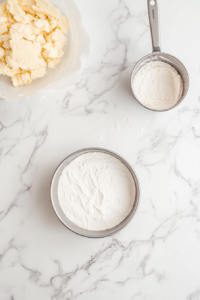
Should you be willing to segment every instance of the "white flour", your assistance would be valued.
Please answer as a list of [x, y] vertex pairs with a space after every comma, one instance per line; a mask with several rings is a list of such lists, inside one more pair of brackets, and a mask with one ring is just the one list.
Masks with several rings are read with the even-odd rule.
[[120, 223], [130, 212], [133, 206], [135, 199], [135, 182], [128, 168], [119, 160], [110, 155], [98, 152], [91, 152], [80, 156], [73, 160], [64, 170], [59, 180], [58, 187], [58, 196], [60, 205], [64, 213], [72, 222], [81, 227], [90, 230], [103, 230], [112, 228]]
[[162, 110], [167, 109], [175, 105], [180, 99], [182, 95], [183, 89], [183, 82], [181, 77], [176, 70], [171, 65], [161, 61], [153, 61], [143, 66], [137, 73], [134, 78], [133, 85], [133, 89], [136, 97], [141, 103], [150, 108], [157, 110]]

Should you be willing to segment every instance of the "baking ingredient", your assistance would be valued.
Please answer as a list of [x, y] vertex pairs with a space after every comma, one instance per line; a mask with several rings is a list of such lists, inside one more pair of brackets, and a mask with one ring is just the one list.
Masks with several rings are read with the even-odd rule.
[[111, 155], [100, 152], [88, 152], [90, 153], [83, 154], [73, 160], [63, 171], [58, 184], [58, 197], [61, 208], [67, 217], [75, 224], [85, 229], [98, 231], [113, 228], [126, 218], [133, 206], [135, 199], [135, 182], [128, 168], [119, 160]]
[[14, 86], [17, 86], [31, 83], [34, 79], [45, 76], [47, 67], [54, 68], [60, 61], [64, 53], [62, 49], [66, 42], [65, 34], [67, 33], [69, 28], [67, 18], [63, 16], [59, 9], [55, 7], [47, 0], [9, 0], [0, 4], [0, 74], [10, 76]]
[[169, 64], [162, 61], [152, 61], [152, 62], [145, 64], [136, 74], [133, 81], [133, 90], [136, 97], [142, 104], [150, 108], [157, 110], [163, 110], [168, 109], [174, 106], [180, 99], [182, 95], [183, 91], [183, 82], [181, 77], [176, 70], [176, 69]]

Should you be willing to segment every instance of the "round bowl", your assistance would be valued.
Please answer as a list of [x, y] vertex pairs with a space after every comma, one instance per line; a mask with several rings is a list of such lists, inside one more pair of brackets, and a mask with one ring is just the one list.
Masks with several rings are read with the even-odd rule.
[[[52, 205], [55, 212], [60, 221], [69, 229], [73, 232], [79, 235], [90, 238], [103, 238], [114, 234], [119, 231], [127, 225], [134, 215], [137, 209], [139, 202], [140, 192], [139, 183], [136, 175], [131, 166], [120, 156], [111, 151], [105, 149], [97, 148], [86, 148], [73, 153], [66, 158], [57, 168], [53, 176], [51, 184], [50, 192]], [[99, 152], [103, 153], [108, 154], [120, 160], [129, 170], [134, 180], [136, 188], [136, 195], [134, 204], [131, 211], [125, 219], [119, 224], [113, 228], [105, 230], [99, 231], [93, 231], [84, 229], [76, 225], [68, 219], [62, 210], [59, 203], [57, 192], [57, 190], [59, 179], [63, 171], [69, 163], [79, 156], [90, 152]]]
[[[175, 57], [166, 53], [162, 52], [154, 52], [152, 53], [147, 55], [138, 61], [133, 69], [131, 77], [131, 86], [133, 95], [137, 102], [145, 108], [152, 111], [159, 112], [165, 112], [170, 110], [178, 106], [185, 98], [188, 92], [189, 88], [189, 76], [187, 71], [185, 67], [182, 62]], [[161, 110], [157, 109], [154, 109], [145, 105], [137, 99], [133, 86], [133, 84], [135, 76], [140, 69], [145, 65], [153, 61], [161, 61], [166, 63], [170, 65], [175, 68], [181, 77], [183, 82], [183, 90], [182, 95], [178, 102], [174, 105], [166, 109]]]
[[[82, 69], [84, 64], [85, 58], [89, 53], [90, 44], [90, 40], [88, 35], [82, 23], [81, 15], [76, 5], [73, 0], [49, 0], [53, 5], [61, 10], [62, 14], [66, 16], [68, 20], [69, 24], [69, 30], [66, 36], [67, 42], [63, 49], [65, 55], [61, 58], [61, 62], [57, 65], [55, 70], [47, 68], [47, 73], [44, 77], [34, 80], [31, 84], [15, 87], [13, 85], [10, 78], [11, 77], [0, 75], [0, 98], [7, 100], [17, 100], [31, 95], [42, 90], [57, 90], [64, 89], [69, 86], [75, 83], [79, 74]], [[0, 0], [0, 3], [5, 2], [5, 0]]]

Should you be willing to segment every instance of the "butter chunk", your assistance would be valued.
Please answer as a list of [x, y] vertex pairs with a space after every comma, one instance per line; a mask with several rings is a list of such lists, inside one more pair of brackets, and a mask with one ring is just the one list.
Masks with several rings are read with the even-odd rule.
[[8, 14], [7, 18], [8, 20], [9, 26], [10, 26], [16, 22], [12, 16], [11, 14]]
[[39, 42], [42, 47], [46, 42], [45, 37], [44, 39], [43, 35], [39, 35], [36, 37], [36, 41], [38, 44]]
[[19, 39], [25, 38], [27, 40], [34, 42], [36, 39], [36, 34], [39, 34], [39, 32], [32, 24], [30, 25], [26, 25], [17, 23], [13, 25], [10, 31], [11, 35], [11, 39], [16, 39], [21, 40]]
[[36, 69], [35, 69], [31, 71], [31, 76], [32, 80], [42, 77], [46, 74], [46, 68], [45, 67], [41, 67]]
[[52, 17], [56, 19], [58, 19], [58, 25], [64, 34], [67, 34], [69, 27], [68, 21], [66, 17], [62, 15], [61, 11], [57, 8], [52, 5], [48, 0], [35, 0], [36, 3], [37, 4], [32, 7], [36, 12], [41, 13], [50, 17]]
[[[37, 68], [40, 66], [44, 66], [47, 64], [46, 63], [42, 57], [41, 53], [42, 49], [40, 43], [35, 42], [27, 40], [28, 39], [31, 38], [32, 34], [32, 27], [29, 28], [29, 26], [22, 24], [15, 24], [10, 31], [11, 40], [10, 41], [10, 46], [12, 50], [11, 58], [14, 60], [9, 59], [7, 62], [11, 68], [13, 64], [13, 60], [17, 62], [14, 65], [18, 64], [22, 70], [32, 70]], [[24, 35], [27, 38], [27, 39], [24, 39]]]
[[15, 70], [7, 66], [8, 65], [4, 62], [0, 61], [0, 74], [5, 75], [11, 77], [12, 77], [17, 74], [21, 72], [20, 71], [19, 69], [17, 70]]
[[40, 68], [33, 70], [29, 72], [25, 72], [18, 74], [14, 75], [12, 78], [13, 85], [16, 86], [27, 84], [29, 84], [35, 79], [42, 77], [46, 74], [46, 68], [40, 67]]
[[35, 1], [33, 0], [18, 0], [18, 2], [20, 6], [24, 11], [29, 12], [29, 13], [34, 15], [35, 13], [35, 12], [32, 8], [33, 5], [35, 5]]
[[19, 62], [15, 60], [10, 56], [8, 56], [10, 55], [6, 56], [6, 62], [9, 67], [13, 69], [19, 69], [20, 67], [20, 62]]
[[26, 84], [30, 84], [31, 82], [32, 81], [30, 72], [24, 72], [26, 73], [17, 74], [12, 77], [12, 81], [14, 86], [17, 86]]
[[44, 57], [54, 58], [58, 58], [62, 57], [64, 53], [61, 49], [56, 47], [51, 43], [47, 43], [42, 47], [46, 50], [43, 51], [44, 55]]
[[3, 45], [4, 49], [10, 49], [10, 41], [4, 41]]
[[2, 59], [2, 58], [5, 54], [5, 50], [1, 47], [0, 48], [0, 59]]
[[47, 43], [48, 42], [52, 42], [57, 43], [56, 45], [61, 48], [65, 45], [66, 41], [65, 35], [63, 34], [61, 30], [57, 28], [56, 30], [46, 36]]
[[22, 5], [26, 6], [30, 8], [32, 8], [33, 5], [35, 5], [35, 0], [18, 0], [19, 4]]
[[48, 34], [50, 31], [50, 25], [48, 21], [46, 20], [40, 19], [38, 19], [34, 21], [35, 26], [38, 28], [42, 31], [46, 31]]
[[6, 17], [7, 19], [8, 14], [7, 13], [6, 6], [6, 2], [4, 2], [0, 4], [0, 16], [2, 17]]
[[[12, 31], [13, 33], [12, 37], [16, 37], [20, 38], [25, 37], [27, 40], [28, 35], [38, 35], [40, 34], [40, 30], [31, 23], [32, 24], [26, 24], [16, 23], [11, 26], [10, 33], [11, 33]], [[15, 31], [14, 30], [18, 32], [13, 32], [13, 31]]]
[[57, 66], [56, 65], [60, 63], [61, 59], [60, 58], [56, 58], [52, 59], [51, 58], [47, 58], [48, 66], [48, 67], [53, 69]]
[[12, 14], [14, 19], [18, 22], [20, 22], [26, 24], [30, 23], [33, 19], [33, 16], [29, 14], [26, 14], [22, 8], [18, 5], [18, 1], [16, 0], [7, 0], [7, 9], [10, 14]]
[[0, 34], [2, 34], [8, 31], [8, 24], [4, 24], [6, 23], [0, 25]]
[[5, 35], [0, 35], [0, 43], [6, 41], [8, 41], [10, 38], [10, 34], [3, 34]]
[[51, 17], [50, 20], [50, 31], [52, 31], [58, 27], [58, 20], [55, 18]]
[[41, 13], [41, 14], [34, 11], [34, 15], [35, 14], [41, 19], [45, 19], [43, 20], [47, 19], [47, 15], [46, 17], [45, 15]]
[[28, 70], [32, 70], [39, 67], [40, 66], [45, 66], [46, 64], [44, 60], [41, 56], [41, 45], [38, 43], [32, 43], [32, 42], [22, 39], [14, 43], [12, 40], [10, 41], [12, 52], [12, 58], [17, 61], [18, 61], [19, 64], [21, 69]]
[[0, 25], [7, 22], [9, 20], [7, 19], [9, 18], [5, 17], [0, 16]]
[[11, 55], [12, 51], [11, 49], [5, 49], [5, 57], [10, 56]]

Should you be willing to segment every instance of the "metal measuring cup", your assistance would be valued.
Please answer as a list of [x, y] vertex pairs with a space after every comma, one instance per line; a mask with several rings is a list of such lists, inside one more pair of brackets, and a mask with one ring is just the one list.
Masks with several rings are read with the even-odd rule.
[[[166, 53], [162, 52], [161, 53], [160, 44], [159, 24], [159, 20], [158, 5], [157, 0], [147, 0], [148, 11], [150, 26], [152, 45], [153, 50], [152, 54], [147, 55], [140, 60], [138, 62], [135, 66], [132, 73], [131, 80], [131, 85], [133, 94], [136, 100], [144, 107], [150, 110], [160, 112], [167, 111], [175, 107], [181, 103], [185, 97], [188, 91], [189, 87], [189, 77], [186, 69], [182, 63], [175, 57]], [[167, 109], [163, 110], [156, 110], [146, 106], [138, 100], [134, 93], [133, 84], [134, 78], [136, 74], [139, 70], [142, 67], [146, 64], [153, 61], [162, 61], [171, 65], [175, 68], [181, 77], [183, 81], [183, 92], [181, 97], [179, 101], [173, 106]]]

